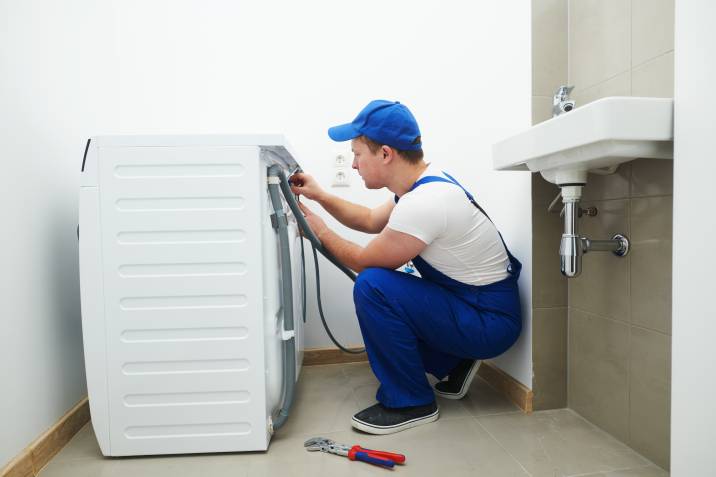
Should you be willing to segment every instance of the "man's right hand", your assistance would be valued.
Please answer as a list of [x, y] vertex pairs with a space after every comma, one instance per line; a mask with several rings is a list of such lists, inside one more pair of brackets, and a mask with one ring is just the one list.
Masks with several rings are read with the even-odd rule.
[[288, 179], [291, 184], [291, 189], [294, 194], [305, 196], [307, 199], [319, 201], [322, 196], [325, 195], [325, 192], [314, 178], [310, 175], [299, 172], [293, 175]]

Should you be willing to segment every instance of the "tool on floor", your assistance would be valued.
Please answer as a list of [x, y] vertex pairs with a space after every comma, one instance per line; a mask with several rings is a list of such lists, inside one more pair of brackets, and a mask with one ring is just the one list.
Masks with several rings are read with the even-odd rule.
[[337, 443], [333, 440], [321, 437], [316, 437], [307, 440], [304, 445], [307, 451], [318, 451], [325, 452], [347, 457], [351, 460], [357, 460], [389, 468], [393, 468], [395, 464], [404, 464], [405, 460], [405, 455], [388, 452], [366, 449], [358, 445], [350, 447], [346, 445]]

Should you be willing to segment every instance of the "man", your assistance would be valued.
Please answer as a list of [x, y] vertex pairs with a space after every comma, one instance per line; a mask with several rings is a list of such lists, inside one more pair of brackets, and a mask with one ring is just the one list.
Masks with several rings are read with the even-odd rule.
[[[517, 282], [521, 265], [509, 252], [493, 224], [471, 195], [451, 176], [423, 160], [421, 136], [416, 120], [405, 106], [397, 102], [377, 100], [368, 104], [351, 123], [330, 128], [328, 134], [335, 141], [352, 141], [353, 165], [369, 189], [388, 188], [396, 197], [372, 210], [326, 193], [310, 175], [299, 173], [291, 177], [293, 192], [317, 202], [340, 222], [353, 229], [378, 235], [364, 248], [344, 239], [328, 228], [322, 219], [301, 204], [308, 223], [326, 248], [348, 267], [359, 273], [354, 288], [354, 301], [371, 368], [380, 382], [376, 398], [378, 403], [352, 416], [352, 427], [372, 434], [388, 434], [437, 420], [439, 413], [434, 394], [451, 399], [460, 399], [466, 394], [481, 359], [492, 358], [504, 352], [516, 341], [522, 327]], [[394, 270], [409, 261], [415, 265], [421, 277]], [[440, 380], [432, 390], [427, 380], [426, 371]]]

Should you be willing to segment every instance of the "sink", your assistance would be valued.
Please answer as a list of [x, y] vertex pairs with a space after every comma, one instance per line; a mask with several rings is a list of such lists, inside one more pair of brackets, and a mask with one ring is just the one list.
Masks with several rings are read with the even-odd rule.
[[638, 158], [673, 159], [673, 98], [624, 97], [606, 97], [541, 123], [493, 145], [493, 167], [498, 170], [527, 170], [541, 173], [545, 179], [558, 185], [585, 185], [588, 172], [613, 172], [619, 164]]
[[669, 98], [607, 97], [546, 121], [493, 145], [494, 168], [498, 170], [525, 170], [541, 173], [545, 179], [559, 186], [563, 204], [564, 230], [560, 244], [560, 270], [566, 277], [578, 277], [582, 270], [582, 255], [591, 252], [611, 252], [620, 258], [626, 256], [630, 248], [629, 238], [623, 233], [618, 233], [606, 240], [594, 240], [580, 235], [578, 229], [579, 219], [583, 211], [579, 205], [583, 189], [587, 182], [588, 172], [606, 174], [615, 172], [619, 164], [638, 158], [673, 159], [673, 100]]

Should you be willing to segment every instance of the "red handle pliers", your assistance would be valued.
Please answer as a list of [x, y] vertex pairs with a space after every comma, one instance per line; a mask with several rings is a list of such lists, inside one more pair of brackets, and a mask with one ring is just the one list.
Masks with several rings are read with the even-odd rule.
[[404, 464], [406, 459], [404, 455], [400, 454], [363, 448], [359, 445], [355, 445], [351, 447], [343, 444], [339, 444], [332, 440], [320, 437], [307, 440], [304, 445], [308, 451], [321, 451], [331, 453], [349, 458], [351, 460], [357, 460], [388, 468], [392, 468], [396, 464]]
[[395, 464], [405, 464], [405, 455], [383, 451], [381, 451], [363, 448], [358, 445], [353, 445], [348, 451], [348, 458], [355, 461], [355, 456], [359, 453], [363, 453], [375, 459], [379, 459], [384, 460], [391, 461]]

